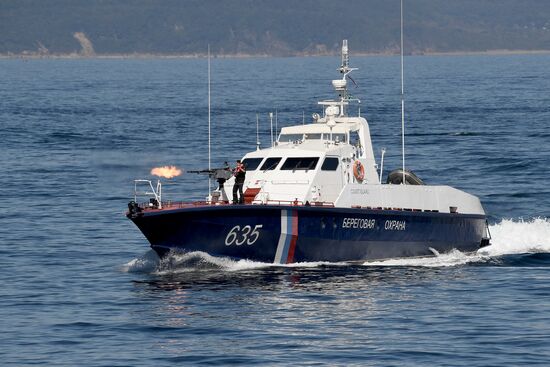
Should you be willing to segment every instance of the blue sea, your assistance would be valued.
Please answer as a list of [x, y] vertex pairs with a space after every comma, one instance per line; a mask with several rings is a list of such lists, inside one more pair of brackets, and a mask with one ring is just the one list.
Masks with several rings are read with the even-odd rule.
[[[425, 259], [397, 259], [352, 265], [343, 263], [303, 263], [284, 266], [211, 257], [201, 253], [178, 254], [159, 261], [145, 238], [123, 214], [133, 196], [133, 179], [150, 177], [150, 168], [173, 164], [185, 171], [207, 168], [207, 60], [196, 59], [0, 59], [0, 282], [0, 366], [109, 366], [238, 365], [448, 366], [550, 366], [550, 55], [513, 55], [509, 56], [414, 56], [405, 58], [406, 130], [406, 165], [429, 184], [449, 184], [480, 197], [489, 216], [492, 245], [472, 255], [454, 251]], [[263, 147], [270, 142], [269, 112], [276, 113], [278, 127], [310, 122], [318, 100], [334, 97], [330, 81], [338, 77], [339, 57], [311, 58], [212, 59], [212, 165], [237, 159], [255, 147], [257, 114]], [[386, 147], [385, 172], [401, 166], [399, 57], [354, 57], [352, 48], [351, 65], [359, 67], [350, 92], [361, 99], [361, 114], [369, 120], [376, 157]], [[163, 183], [165, 200], [203, 200], [209, 188], [205, 177], [187, 173]]]

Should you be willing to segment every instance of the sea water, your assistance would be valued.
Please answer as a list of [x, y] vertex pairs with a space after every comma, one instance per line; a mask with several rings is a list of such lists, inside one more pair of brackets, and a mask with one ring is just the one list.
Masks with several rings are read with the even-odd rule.
[[[479, 196], [488, 212], [493, 244], [471, 255], [455, 251], [421, 259], [393, 259], [355, 264], [318, 262], [282, 265], [215, 258], [203, 253], [174, 254], [160, 261], [136, 227], [123, 215], [133, 195], [133, 179], [150, 177], [151, 167], [174, 164], [186, 171], [207, 168], [207, 63], [199, 59], [0, 59], [0, 208], [0, 365], [98, 366], [211, 364], [282, 365], [300, 364], [417, 366], [434, 365], [459, 366], [550, 365], [550, 132], [550, 55], [516, 55], [506, 56], [406, 57], [406, 166], [430, 184], [448, 184]], [[316, 101], [333, 97], [330, 80], [338, 78], [338, 57], [318, 58], [250, 59], [212, 59], [212, 165], [231, 163], [256, 146], [256, 114], [262, 148], [270, 145], [270, 111], [278, 128], [311, 121], [311, 112], [322, 112]], [[361, 115], [369, 120], [377, 161], [382, 147], [386, 147], [385, 172], [401, 166], [399, 57], [352, 57], [352, 66], [359, 67], [349, 91], [361, 99]], [[163, 183], [165, 200], [203, 199], [209, 188], [205, 177], [186, 173]]]

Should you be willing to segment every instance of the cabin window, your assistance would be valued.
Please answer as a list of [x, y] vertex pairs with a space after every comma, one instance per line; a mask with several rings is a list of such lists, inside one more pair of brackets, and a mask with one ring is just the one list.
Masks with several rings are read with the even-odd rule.
[[247, 158], [242, 161], [242, 162], [244, 165], [246, 170], [249, 171], [253, 171], [257, 169], [261, 162], [262, 162], [263, 158]]
[[355, 132], [350, 132], [350, 144], [354, 146], [359, 147], [360, 145], [360, 139], [359, 135], [357, 131], [353, 131]]
[[[347, 141], [346, 136], [346, 134], [342, 133], [333, 133], [332, 136], [332, 141], [338, 142], [342, 143]], [[328, 140], [330, 140], [330, 134], [325, 134], [325, 138]]]
[[315, 169], [319, 159], [318, 157], [293, 157], [291, 158], [287, 158], [283, 165], [282, 164], [281, 170], [306, 170]]
[[304, 138], [307, 140], [320, 140], [322, 138], [322, 134], [320, 133], [307, 133], [309, 134], [305, 134]]
[[281, 157], [269, 157], [271, 158], [267, 158], [261, 167], [260, 170], [266, 171], [267, 170], [274, 170], [282, 159]]
[[281, 142], [291, 142], [298, 141], [303, 139], [303, 134], [281, 134], [278, 141]]
[[321, 167], [321, 170], [326, 171], [336, 171], [338, 167], [339, 163], [339, 159], [335, 157], [326, 157]]

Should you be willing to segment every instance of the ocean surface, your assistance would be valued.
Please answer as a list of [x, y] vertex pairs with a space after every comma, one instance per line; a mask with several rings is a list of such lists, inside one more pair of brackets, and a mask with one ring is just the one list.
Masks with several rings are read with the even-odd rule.
[[[0, 60], [0, 366], [80, 366], [253, 365], [466, 366], [549, 366], [550, 358], [550, 55], [518, 55], [510, 56], [441, 56], [405, 57], [407, 166], [429, 184], [449, 184], [479, 196], [489, 215], [492, 245], [472, 255], [456, 251], [425, 259], [398, 259], [354, 265], [342, 263], [306, 263], [283, 266], [215, 258], [200, 253], [178, 254], [160, 262], [139, 231], [124, 215], [136, 178], [149, 178], [152, 167], [172, 164], [186, 170], [207, 168], [207, 61], [198, 59], [31, 59]], [[278, 127], [310, 121], [318, 100], [333, 97], [330, 81], [339, 77], [337, 58], [212, 59], [212, 165], [239, 158], [255, 148], [258, 113], [262, 145], [270, 144], [269, 112], [276, 112]], [[385, 146], [387, 171], [400, 166], [400, 90], [398, 57], [353, 57], [350, 64], [361, 68], [352, 75], [358, 86], [350, 91], [362, 100], [361, 114], [369, 120], [376, 157]], [[164, 198], [175, 200], [203, 199], [209, 187], [205, 177], [188, 173], [164, 183]]]

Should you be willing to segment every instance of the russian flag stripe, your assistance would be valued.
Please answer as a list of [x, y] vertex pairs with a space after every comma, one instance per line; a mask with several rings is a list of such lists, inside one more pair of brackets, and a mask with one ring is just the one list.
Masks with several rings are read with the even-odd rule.
[[293, 263], [294, 261], [294, 254], [297, 240], [298, 236], [298, 216], [296, 211], [292, 211], [291, 224], [291, 228], [292, 228], [291, 232], [289, 248], [288, 252], [287, 263]]
[[297, 211], [293, 210], [281, 210], [281, 232], [275, 256], [274, 263], [282, 264], [294, 262], [294, 256], [298, 233], [298, 218]]

